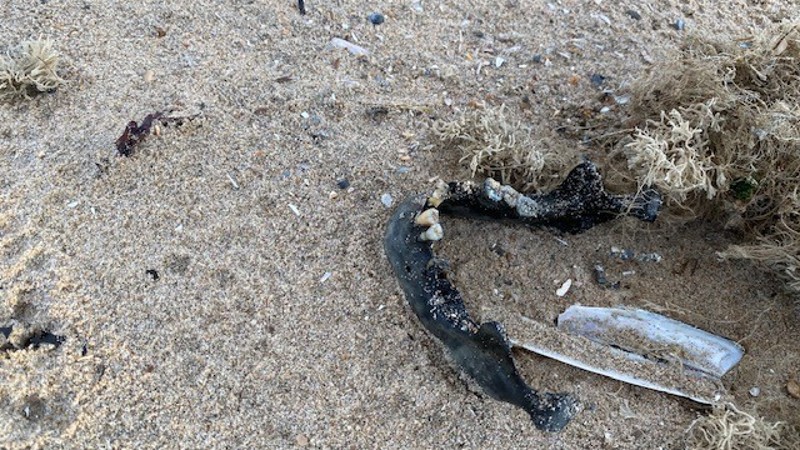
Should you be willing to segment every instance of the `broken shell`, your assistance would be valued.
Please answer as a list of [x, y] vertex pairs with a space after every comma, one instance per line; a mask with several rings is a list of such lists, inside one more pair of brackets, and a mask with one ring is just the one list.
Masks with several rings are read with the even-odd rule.
[[556, 290], [556, 295], [560, 297], [561, 297], [565, 296], [571, 287], [572, 285], [572, 280], [573, 279], [569, 278], [561, 285], [561, 287]]
[[429, 208], [418, 215], [415, 219], [415, 224], [422, 226], [431, 226], [435, 225], [439, 223], [439, 211], [434, 208]]
[[443, 229], [441, 225], [437, 223], [428, 228], [425, 232], [421, 233], [419, 239], [422, 241], [437, 241], [443, 239]]

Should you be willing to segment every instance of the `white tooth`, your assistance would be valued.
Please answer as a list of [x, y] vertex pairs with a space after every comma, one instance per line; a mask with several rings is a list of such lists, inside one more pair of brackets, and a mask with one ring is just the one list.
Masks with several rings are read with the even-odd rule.
[[419, 239], [422, 241], [437, 241], [443, 239], [443, 227], [439, 224], [434, 224], [425, 231], [426, 232], [421, 233]]
[[520, 193], [516, 191], [513, 187], [507, 185], [503, 185], [500, 191], [503, 195], [503, 200], [509, 207], [514, 208], [516, 207], [517, 201], [520, 196]]
[[501, 191], [502, 185], [495, 180], [491, 178], [487, 178], [484, 182], [484, 192], [487, 197], [494, 202], [498, 202], [502, 200], [502, 195]]
[[449, 186], [443, 180], [438, 180], [435, 187], [434, 191], [428, 199], [428, 203], [435, 208], [439, 206], [448, 196]]
[[415, 220], [415, 224], [422, 226], [431, 226], [435, 225], [439, 223], [439, 211], [434, 208], [430, 208], [418, 214]]

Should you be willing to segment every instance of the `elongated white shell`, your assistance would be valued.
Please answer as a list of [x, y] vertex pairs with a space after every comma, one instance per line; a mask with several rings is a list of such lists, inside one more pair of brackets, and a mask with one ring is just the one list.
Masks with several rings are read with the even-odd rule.
[[588, 307], [574, 304], [558, 317], [558, 329], [574, 334], [584, 336], [596, 342], [612, 346], [647, 357], [673, 357], [681, 361], [684, 365], [720, 378], [740, 361], [744, 353], [743, 348], [735, 342], [661, 315], [639, 309]]
[[691, 399], [699, 403], [710, 405], [732, 399], [718, 377], [677, 364], [664, 364], [612, 346], [596, 342], [584, 336], [570, 334], [551, 325], [506, 311], [499, 310], [483, 310], [483, 317], [500, 321], [505, 327], [512, 345], [587, 371], [637, 386]]

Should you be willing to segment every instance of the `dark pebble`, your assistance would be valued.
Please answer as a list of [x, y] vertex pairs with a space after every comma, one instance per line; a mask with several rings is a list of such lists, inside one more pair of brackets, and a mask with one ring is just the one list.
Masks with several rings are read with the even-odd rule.
[[604, 82], [606, 78], [606, 77], [603, 76], [599, 74], [591, 74], [590, 79], [591, 83], [596, 86], [601, 86]]
[[337, 180], [337, 186], [341, 189], [343, 190], [348, 188], [349, 186], [350, 188], [350, 182], [345, 178]]
[[594, 269], [594, 273], [596, 282], [601, 285], [606, 285], [608, 282], [604, 268], [600, 265], [596, 265]]
[[625, 10], [625, 14], [629, 16], [631, 18], [635, 20], [640, 20], [642, 17], [637, 11], [630, 9], [626, 11]]
[[368, 19], [372, 24], [376, 26], [381, 24], [384, 23], [385, 19], [383, 15], [377, 12], [372, 12], [374, 13], [369, 14]]
[[685, 27], [685, 21], [682, 19], [678, 19], [674, 22], [673, 26], [676, 30], [681, 31], [683, 31]]

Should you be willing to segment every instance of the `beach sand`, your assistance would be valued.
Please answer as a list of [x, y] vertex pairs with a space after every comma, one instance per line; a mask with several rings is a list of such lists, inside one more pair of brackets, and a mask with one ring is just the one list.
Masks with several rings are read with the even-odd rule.
[[[63, 344], [0, 353], [0, 448], [471, 448], [638, 449], [683, 448], [684, 431], [704, 410], [691, 402], [596, 376], [525, 352], [514, 352], [523, 377], [538, 389], [575, 393], [583, 410], [562, 433], [535, 430], [524, 412], [470, 389], [410, 311], [383, 255], [382, 233], [392, 210], [380, 201], [388, 193], [394, 202], [432, 188], [432, 179], [465, 179], [457, 154], [432, 147], [428, 134], [433, 119], [452, 119], [475, 103], [506, 106], [533, 128], [537, 145], [559, 149], [574, 161], [598, 151], [557, 130], [576, 125], [584, 111], [599, 111], [603, 89], [620, 90], [695, 31], [735, 38], [799, 13], [792, 1], [478, 1], [306, 2], [307, 15], [300, 15], [293, 1], [21, 2], [4, 2], [0, 41], [8, 48], [26, 39], [48, 37], [62, 56], [60, 74], [68, 82], [55, 92], [0, 106], [0, 326], [48, 331], [66, 338]], [[476, 318], [487, 308], [506, 307], [549, 323], [569, 304], [643, 306], [740, 342], [747, 352], [740, 365], [723, 379], [739, 406], [752, 407], [767, 418], [800, 425], [799, 401], [786, 392], [787, 381], [800, 375], [800, 328], [794, 302], [781, 292], [781, 283], [750, 262], [719, 262], [714, 254], [737, 238], [709, 224], [650, 225], [623, 218], [575, 236], [511, 226], [445, 218], [446, 237], [436, 252], [451, 261], [452, 277]], [[160, 129], [127, 158], [116, 154], [114, 143], [129, 121], [168, 109], [201, 116]], [[623, 261], [608, 255], [612, 246], [662, 254], [660, 263]], [[371, 53], [361, 58], [325, 47], [334, 36], [359, 44]], [[603, 289], [593, 281], [592, 268], [600, 262], [622, 289]], [[365, 19], [373, 10], [383, 12], [387, 21], [375, 27]], [[565, 297], [554, 293], [568, 277], [575, 283]], [[624, 117], [624, 105], [612, 105], [611, 117]], [[602, 87], [591, 83], [593, 73], [606, 77]], [[680, 17], [686, 29], [670, 26]]]

